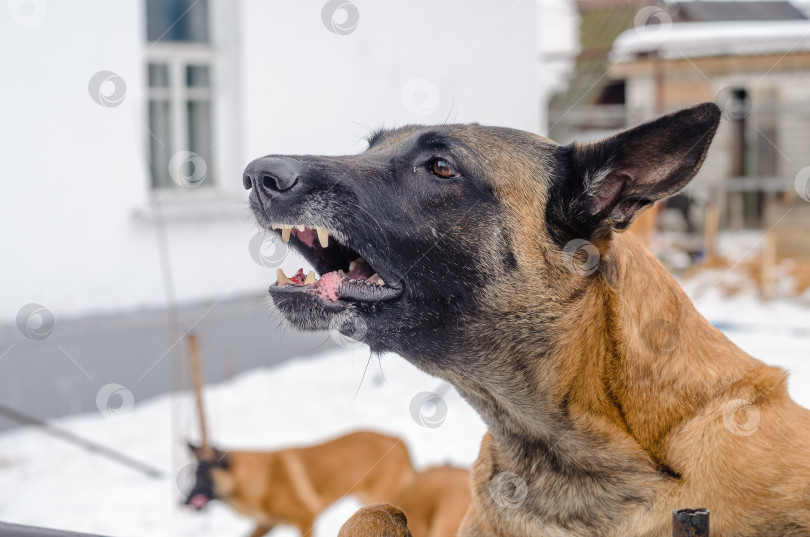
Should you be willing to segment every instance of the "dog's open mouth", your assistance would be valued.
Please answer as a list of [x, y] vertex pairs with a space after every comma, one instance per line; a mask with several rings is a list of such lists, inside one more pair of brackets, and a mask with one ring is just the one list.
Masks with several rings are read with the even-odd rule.
[[302, 225], [273, 224], [271, 227], [279, 232], [284, 242], [288, 243], [303, 255], [316, 269], [305, 274], [302, 267], [294, 275], [287, 277], [281, 268], [277, 270], [277, 282], [269, 288], [271, 293], [304, 293], [316, 296], [329, 303], [337, 303], [341, 301], [368, 302], [381, 302], [395, 299], [403, 294], [403, 283], [391, 274], [380, 274], [361, 253], [345, 244], [345, 240], [337, 237], [335, 232], [331, 232], [319, 227], [313, 228]]
[[199, 511], [203, 509], [207, 504], [210, 500], [210, 498], [203, 494], [195, 494], [186, 500], [186, 504], [192, 506], [195, 510]]

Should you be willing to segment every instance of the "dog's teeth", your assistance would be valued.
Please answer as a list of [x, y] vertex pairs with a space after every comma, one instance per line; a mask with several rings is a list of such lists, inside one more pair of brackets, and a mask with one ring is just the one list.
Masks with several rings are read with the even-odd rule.
[[349, 270], [350, 272], [360, 264], [365, 263], [365, 261], [362, 257], [358, 257], [358, 258], [351, 262], [350, 261]]
[[305, 280], [304, 283], [306, 284], [310, 284], [315, 283], [316, 279], [316, 274], [314, 271], [310, 271], [307, 275]]
[[272, 229], [282, 229], [283, 226], [279, 224], [275, 224], [275, 223], [271, 225]]
[[289, 242], [289, 241], [291, 234], [291, 227], [284, 227], [282, 230], [282, 239], [285, 243]]
[[380, 278], [377, 282], [377, 285], [382, 286], [386, 285], [385, 284], [385, 282], [381, 279]]
[[295, 226], [298, 231], [302, 232], [306, 230], [306, 226], [302, 225], [297, 225]]
[[281, 268], [277, 268], [277, 284], [284, 285], [290, 284], [291, 282], [287, 276], [286, 276]]
[[329, 236], [329, 232], [322, 228], [317, 227], [317, 232], [318, 238], [322, 248], [326, 248], [328, 246]]

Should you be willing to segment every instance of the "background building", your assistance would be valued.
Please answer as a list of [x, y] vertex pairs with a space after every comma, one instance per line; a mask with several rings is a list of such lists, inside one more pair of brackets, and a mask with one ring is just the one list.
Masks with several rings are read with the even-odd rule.
[[619, 2], [608, 0], [587, 0], [576, 3], [580, 14], [580, 49], [567, 88], [554, 95], [549, 104], [550, 135], [559, 141], [584, 140], [605, 136], [617, 130], [702, 101], [716, 101], [724, 111], [724, 118], [700, 173], [684, 192], [661, 206], [667, 209], [655, 224], [661, 230], [688, 233], [677, 241], [693, 258], [706, 256], [705, 232], [714, 236], [713, 229], [772, 229], [774, 257], [810, 258], [810, 248], [802, 222], [810, 221], [810, 210], [795, 186], [806, 166], [810, 131], [810, 100], [805, 89], [810, 81], [810, 22], [802, 10], [786, 1]]

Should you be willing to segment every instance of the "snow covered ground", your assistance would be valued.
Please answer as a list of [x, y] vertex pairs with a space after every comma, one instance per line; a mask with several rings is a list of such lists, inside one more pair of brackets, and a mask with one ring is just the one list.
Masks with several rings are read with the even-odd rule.
[[[187, 393], [136, 402], [130, 412], [108, 418], [103, 412], [59, 420], [57, 425], [165, 470], [170, 477], [155, 480], [32, 430], [17, 430], [0, 436], [0, 520], [100, 533], [112, 536], [238, 536], [248, 534], [251, 524], [215, 501], [204, 514], [179, 507], [180, 495], [177, 479], [190, 460], [182, 445], [185, 438], [196, 436], [191, 396]], [[278, 367], [255, 370], [208, 389], [207, 397], [210, 425], [216, 444], [226, 448], [265, 449], [318, 441], [358, 428], [373, 428], [405, 437], [417, 466], [449, 462], [468, 466], [474, 459], [485, 428], [473, 411], [445, 384], [421, 373], [397, 356], [389, 356], [369, 364], [367, 348], [360, 346], [312, 359], [294, 361]], [[771, 364], [780, 365], [792, 371], [790, 386], [794, 399], [810, 408], [810, 308], [784, 299], [766, 305], [750, 295], [727, 298], [713, 287], [712, 279], [720, 275], [707, 274], [685, 284], [700, 310], [746, 351]], [[409, 411], [410, 401], [422, 391], [439, 392], [447, 403], [446, 421], [434, 428], [420, 426]], [[348, 498], [334, 505], [319, 519], [316, 536], [332, 536], [359, 504]], [[272, 537], [295, 536], [295, 529], [278, 528]]]
[[[134, 404], [131, 412], [108, 416], [99, 413], [57, 420], [58, 427], [113, 448], [166, 471], [169, 477], [161, 480], [147, 477], [34, 430], [17, 430], [0, 436], [0, 520], [113, 536], [247, 536], [252, 524], [223, 506], [213, 502], [204, 514], [179, 507], [181, 497], [177, 477], [191, 461], [184, 447], [185, 438], [197, 436], [191, 395], [185, 392], [173, 398], [165, 396]], [[223, 448], [268, 449], [317, 442], [359, 428], [370, 428], [405, 436], [416, 466], [448, 463], [468, 465], [474, 460], [485, 428], [479, 418], [447, 384], [423, 374], [399, 357], [389, 356], [369, 362], [367, 347], [359, 346], [312, 359], [294, 361], [279, 367], [254, 370], [207, 390], [206, 401], [214, 444]], [[412, 399], [423, 391], [439, 392], [447, 403], [446, 419], [439, 427], [419, 426], [408, 411]], [[322, 516], [316, 528], [316, 536], [332, 536], [360, 504], [344, 499]], [[291, 528], [278, 528], [272, 537], [294, 536], [298, 532]], [[431, 416], [434, 410], [425, 407], [425, 416]], [[119, 402], [112, 400], [113, 411]]]

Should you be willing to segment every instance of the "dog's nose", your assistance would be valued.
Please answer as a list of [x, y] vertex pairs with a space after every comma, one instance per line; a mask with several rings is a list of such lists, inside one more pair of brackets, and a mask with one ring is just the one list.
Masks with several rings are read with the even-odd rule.
[[256, 188], [266, 195], [272, 195], [289, 190], [297, 184], [300, 178], [301, 162], [291, 157], [263, 157], [250, 162], [245, 170], [243, 177], [243, 186], [247, 189]]

